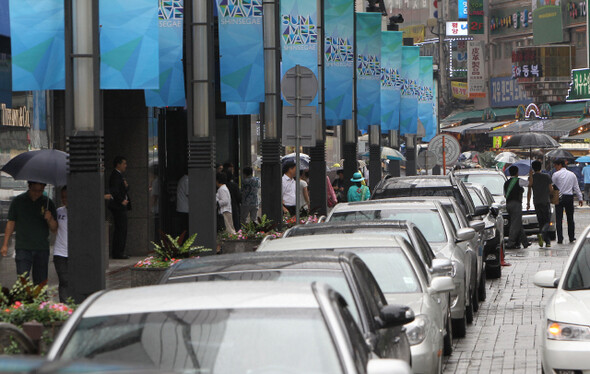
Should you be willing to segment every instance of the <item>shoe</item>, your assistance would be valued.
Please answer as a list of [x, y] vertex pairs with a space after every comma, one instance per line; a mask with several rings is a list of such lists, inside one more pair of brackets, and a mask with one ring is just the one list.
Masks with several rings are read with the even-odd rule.
[[570, 243], [575, 243], [576, 241], [575, 237], [573, 240], [570, 240]]
[[520, 245], [510, 246], [507, 245], [506, 244], [505, 249], [510, 250], [520, 249]]
[[114, 256], [111, 258], [116, 259], [128, 259], [131, 257], [127, 255], [122, 255], [120, 256]]
[[538, 239], [539, 247], [543, 247], [544, 242], [541, 234], [538, 234]]
[[545, 244], [546, 248], [550, 248], [551, 247], [551, 243], [550, 242], [546, 242], [546, 246]]
[[563, 244], [563, 240], [559, 240], [558, 239], [557, 244]]

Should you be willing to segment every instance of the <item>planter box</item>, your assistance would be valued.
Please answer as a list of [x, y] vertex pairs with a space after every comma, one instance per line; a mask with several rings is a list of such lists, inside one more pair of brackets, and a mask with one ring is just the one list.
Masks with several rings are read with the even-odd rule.
[[161, 277], [169, 268], [152, 268], [130, 267], [131, 275], [131, 287], [136, 287], [159, 284], [158, 283]]
[[237, 253], [250, 252], [254, 252], [259, 245], [261, 241], [260, 239], [250, 239], [246, 240], [221, 240], [221, 254]]

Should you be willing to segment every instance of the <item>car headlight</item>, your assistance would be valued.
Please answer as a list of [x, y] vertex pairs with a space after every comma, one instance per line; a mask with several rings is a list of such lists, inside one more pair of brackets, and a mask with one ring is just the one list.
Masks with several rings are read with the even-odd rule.
[[581, 325], [569, 324], [547, 320], [547, 326], [546, 335], [547, 339], [553, 340], [570, 341], [590, 341], [590, 326]]
[[406, 325], [405, 324], [406, 330], [406, 334], [408, 338], [410, 345], [416, 345], [421, 343], [425, 340], [426, 336], [426, 327], [427, 319], [424, 315], [419, 315], [415, 317], [414, 321]]
[[484, 240], [488, 241], [494, 238], [496, 234], [496, 231], [494, 227], [490, 227], [492, 228], [485, 229], [484, 232]]

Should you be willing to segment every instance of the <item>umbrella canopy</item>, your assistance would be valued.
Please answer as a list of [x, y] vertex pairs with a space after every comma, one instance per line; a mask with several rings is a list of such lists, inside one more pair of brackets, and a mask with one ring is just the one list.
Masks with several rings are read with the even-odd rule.
[[547, 152], [546, 156], [547, 158], [552, 160], [557, 159], [563, 159], [574, 160], [575, 158], [571, 153], [563, 149], [556, 149], [549, 152]]
[[25, 152], [11, 159], [1, 170], [12, 176], [15, 180], [21, 180], [34, 181], [49, 184], [56, 186], [65, 186], [67, 183], [67, 153], [58, 150], [50, 149]]
[[[307, 154], [301, 153], [300, 152], [300, 157], [299, 166], [301, 170], [309, 169], [310, 158]], [[286, 155], [281, 158], [281, 163], [283, 166], [287, 163], [290, 162], [295, 163], [295, 159], [296, 155], [295, 153], [291, 153], [291, 154]]]
[[[514, 163], [510, 166], [514, 166], [518, 167], [518, 175], [520, 176], [524, 176], [528, 175], [530, 170], [531, 170], [531, 160], [518, 160], [518, 161]], [[505, 171], [505, 176], [510, 176], [509, 169], [508, 167]]]
[[574, 161], [579, 162], [589, 163], [590, 161], [590, 155], [585, 155], [587, 156], [582, 156], [578, 158]]
[[557, 148], [560, 146], [559, 143], [550, 136], [544, 133], [532, 132], [527, 132], [513, 135], [504, 145], [504, 148], [526, 149], [541, 148]]
[[518, 161], [519, 159], [516, 155], [512, 154], [509, 154], [512, 152], [503, 152], [506, 154], [501, 154], [496, 157], [495, 160], [496, 163], [514, 163]]
[[511, 152], [501, 152], [495, 156], [494, 161], [503, 162], [498, 160], [501, 158], [505, 158], [503, 157], [511, 156], [515, 158], [517, 158], [517, 156], [515, 153]]
[[381, 159], [396, 160], [406, 160], [406, 159], [403, 154], [399, 151], [389, 147], [388, 147], [383, 146], [381, 152]]

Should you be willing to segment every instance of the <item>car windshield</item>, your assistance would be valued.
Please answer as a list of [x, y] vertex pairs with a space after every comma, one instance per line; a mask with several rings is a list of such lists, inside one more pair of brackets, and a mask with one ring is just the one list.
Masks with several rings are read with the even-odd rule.
[[334, 212], [329, 221], [349, 221], [372, 220], [407, 220], [414, 223], [422, 232], [429, 242], [446, 242], [447, 238], [440, 215], [436, 209], [423, 209], [413, 210], [394, 208], [387, 209], [343, 212]]
[[354, 253], [364, 261], [374, 276], [383, 293], [413, 293], [422, 292], [418, 279], [407, 257], [400, 248], [360, 248], [340, 248], [336, 251], [345, 251]]
[[446, 196], [455, 197], [457, 193], [453, 187], [438, 187], [428, 186], [426, 187], [398, 188], [388, 188], [381, 190], [375, 192], [375, 197], [379, 198], [379, 199], [395, 197], [418, 196]]
[[342, 373], [335, 348], [319, 309], [307, 309], [257, 308], [253, 309], [218, 309], [156, 312], [83, 318], [67, 342], [60, 358], [65, 360], [88, 359], [98, 362], [105, 362], [133, 364], [181, 373], [268, 373], [292, 372], [309, 373]]
[[578, 252], [568, 272], [567, 277], [565, 280], [563, 288], [570, 291], [590, 289], [590, 240], [586, 237], [582, 246]]
[[469, 193], [472, 199], [475, 206], [481, 206], [488, 205], [483, 202], [478, 194], [475, 189], [471, 188], [468, 188]]
[[479, 183], [486, 186], [490, 191], [494, 195], [503, 195], [503, 187], [505, 180], [501, 175], [493, 173], [495, 174], [463, 174], [456, 176], [465, 182]]
[[234, 281], [238, 280], [255, 281], [273, 281], [297, 283], [310, 283], [314, 281], [319, 281], [328, 284], [344, 297], [347, 303], [350, 307], [350, 311], [355, 320], [360, 324], [359, 319], [359, 313], [354, 299], [344, 274], [342, 271], [325, 269], [320, 270], [310, 269], [305, 270], [293, 269], [270, 269], [262, 270], [232, 271], [197, 275], [186, 278], [170, 278], [167, 283], [176, 283], [190, 281]]

